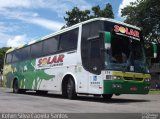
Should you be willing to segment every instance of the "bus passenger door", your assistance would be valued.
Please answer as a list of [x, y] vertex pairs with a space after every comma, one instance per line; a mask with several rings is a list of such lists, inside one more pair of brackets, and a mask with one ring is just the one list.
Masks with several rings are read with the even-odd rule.
[[89, 66], [90, 72], [98, 75], [101, 73], [103, 61], [102, 60], [101, 46], [100, 39], [97, 38], [97, 39], [90, 40], [89, 51]]
[[89, 47], [90, 51], [89, 49], [89, 62], [90, 72], [88, 85], [89, 89], [89, 93], [100, 94], [101, 94], [101, 89], [102, 89], [101, 87], [103, 83], [102, 84], [102, 79], [100, 73], [101, 75], [101, 71], [103, 67], [103, 55], [101, 51], [101, 50], [103, 47], [103, 43], [100, 38], [95, 38], [97, 39], [90, 40]]

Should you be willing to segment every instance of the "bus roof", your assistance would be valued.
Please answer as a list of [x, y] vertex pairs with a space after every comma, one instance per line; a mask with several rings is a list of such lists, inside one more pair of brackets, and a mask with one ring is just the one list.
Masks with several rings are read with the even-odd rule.
[[100, 18], [95, 18], [82, 22], [79, 23], [69, 27], [62, 29], [58, 31], [45, 36], [37, 40], [36, 42], [30, 43], [23, 45], [22, 45], [18, 47], [9, 49], [6, 53], [12, 52], [13, 51], [17, 49], [19, 49], [23, 47], [29, 46], [30, 45], [41, 41], [51, 37], [62, 33], [75, 28], [79, 27], [81, 25], [89, 23], [95, 21], [99, 21], [97, 20], [102, 21], [109, 21], [114, 23], [121, 24], [125, 26], [127, 26], [135, 29], [140, 30], [140, 28], [129, 24], [127, 24], [123, 22], [108, 18], [98, 17]]

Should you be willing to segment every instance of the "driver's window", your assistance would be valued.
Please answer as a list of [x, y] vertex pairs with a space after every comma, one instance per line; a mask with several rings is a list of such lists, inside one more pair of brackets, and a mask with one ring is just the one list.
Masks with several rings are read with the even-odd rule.
[[91, 40], [90, 43], [90, 70], [94, 73], [98, 73], [96, 74], [100, 73], [101, 69], [101, 63], [102, 65], [101, 57], [100, 44], [100, 40], [98, 39], [94, 39], [96, 40]]

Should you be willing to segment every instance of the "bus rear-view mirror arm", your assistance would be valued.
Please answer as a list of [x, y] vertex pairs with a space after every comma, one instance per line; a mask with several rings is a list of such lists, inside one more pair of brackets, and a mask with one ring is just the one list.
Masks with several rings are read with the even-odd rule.
[[93, 36], [88, 38], [87, 40], [92, 40], [100, 38], [98, 35], [97, 36]]

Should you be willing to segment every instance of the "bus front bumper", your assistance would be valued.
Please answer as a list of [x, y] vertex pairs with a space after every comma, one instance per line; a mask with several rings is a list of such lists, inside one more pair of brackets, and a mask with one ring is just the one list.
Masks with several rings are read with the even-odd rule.
[[149, 90], [150, 83], [148, 82], [138, 82], [134, 81], [118, 80], [104, 80], [103, 84], [104, 86], [103, 90], [103, 94], [148, 94]]

